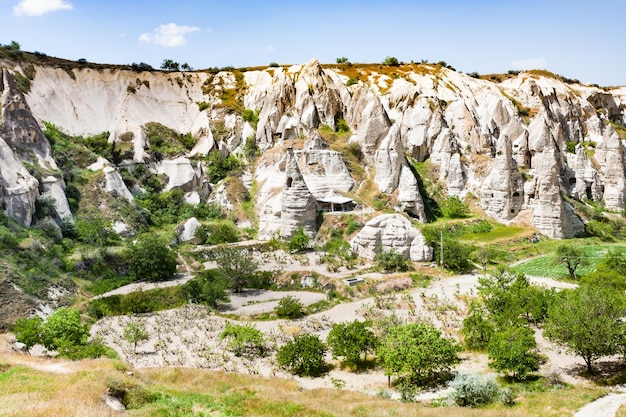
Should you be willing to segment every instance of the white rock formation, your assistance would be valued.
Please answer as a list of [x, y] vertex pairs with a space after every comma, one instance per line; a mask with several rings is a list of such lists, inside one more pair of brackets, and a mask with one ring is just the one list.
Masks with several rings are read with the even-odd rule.
[[201, 225], [197, 218], [193, 217], [186, 220], [179, 224], [176, 228], [177, 240], [180, 242], [189, 242], [195, 240], [195, 234], [197, 230]]
[[297, 164], [293, 149], [287, 149], [285, 156], [285, 183], [282, 194], [281, 211], [281, 219], [280, 236], [285, 239], [291, 238], [298, 228], [302, 227], [307, 235], [314, 237], [317, 232], [316, 222], [317, 212], [317, 203], [315, 198], [309, 190]]
[[367, 222], [361, 230], [350, 242], [351, 247], [359, 256], [367, 259], [374, 260], [378, 252], [382, 250], [392, 250], [413, 261], [427, 261], [432, 259], [433, 253], [433, 249], [426, 245], [423, 235], [406, 218], [399, 214], [382, 214]]
[[129, 191], [120, 174], [115, 168], [109, 166], [104, 168], [103, 171], [105, 179], [105, 190], [115, 196], [117, 196], [127, 199], [125, 200], [131, 201], [134, 199], [132, 193]]

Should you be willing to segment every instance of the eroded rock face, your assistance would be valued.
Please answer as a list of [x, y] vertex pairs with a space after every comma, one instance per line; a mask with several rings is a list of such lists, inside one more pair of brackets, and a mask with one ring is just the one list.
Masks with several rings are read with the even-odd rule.
[[202, 225], [195, 217], [191, 217], [193, 218], [188, 219], [181, 223], [176, 227], [177, 239], [180, 242], [189, 242], [194, 241], [197, 243], [201, 243], [196, 241], [195, 234], [198, 228]]
[[281, 223], [280, 236], [285, 239], [291, 238], [298, 228], [302, 227], [307, 235], [314, 237], [317, 231], [316, 228], [317, 204], [315, 198], [309, 190], [299, 168], [294, 154], [292, 149], [287, 149], [285, 156], [285, 183], [282, 194]]
[[209, 181], [204, 172], [202, 164], [198, 164], [195, 168], [189, 159], [184, 157], [180, 157], [172, 160], [164, 160], [154, 165], [154, 168], [157, 173], [166, 175], [168, 179], [168, 183], [163, 190], [167, 191], [175, 188], [180, 189], [186, 192], [198, 191], [201, 196], [205, 197], [209, 195], [210, 189]]
[[129, 191], [120, 174], [115, 168], [109, 166], [104, 168], [103, 171], [105, 179], [105, 190], [115, 196], [118, 196], [124, 198], [129, 201], [133, 201], [133, 194]]
[[367, 222], [361, 230], [350, 242], [351, 248], [361, 257], [372, 260], [376, 259], [376, 254], [382, 250], [392, 250], [413, 261], [427, 261], [432, 259], [433, 253], [433, 249], [426, 245], [424, 237], [406, 218], [399, 214], [382, 214]]

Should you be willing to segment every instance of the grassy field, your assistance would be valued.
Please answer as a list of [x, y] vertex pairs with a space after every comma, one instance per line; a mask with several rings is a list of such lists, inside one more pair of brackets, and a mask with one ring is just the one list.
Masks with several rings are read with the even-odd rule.
[[[434, 407], [427, 404], [399, 402], [339, 389], [302, 390], [295, 381], [185, 368], [159, 368], [135, 370], [129, 375], [124, 365], [116, 361], [100, 359], [69, 363], [47, 359], [32, 358], [27, 355], [0, 353], [0, 416], [79, 416], [87, 417], [120, 415], [103, 405], [101, 398], [107, 392], [123, 397], [130, 416], [214, 416], [321, 417], [344, 416], [362, 417], [421, 416], [431, 417], [500, 416], [555, 416], [571, 415], [576, 409], [608, 392], [605, 388], [587, 387], [543, 390], [533, 385], [520, 385], [512, 387], [516, 394], [516, 404], [511, 407], [496, 405], [478, 409], [468, 409], [456, 407]], [[54, 373], [36, 369], [46, 367], [56, 369]]]
[[[553, 278], [569, 278], [567, 269], [563, 266], [556, 266], [552, 264], [554, 257], [552, 252], [548, 254], [524, 261], [516, 265], [511, 269], [528, 275], [537, 276], [543, 276]], [[595, 266], [600, 262], [610, 249], [617, 248], [621, 248], [626, 250], [626, 246], [614, 244], [596, 244], [592, 243], [588, 240], [574, 240], [570, 243], [582, 249], [583, 249], [586, 257], [590, 264], [583, 268], [579, 268], [576, 272], [577, 275], [584, 275], [594, 270]]]

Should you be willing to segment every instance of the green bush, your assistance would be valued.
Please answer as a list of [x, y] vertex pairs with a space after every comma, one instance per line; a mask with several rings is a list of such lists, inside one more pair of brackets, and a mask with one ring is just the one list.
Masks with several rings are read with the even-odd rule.
[[392, 249], [383, 249], [376, 254], [376, 265], [377, 269], [382, 270], [388, 272], [394, 271], [403, 272], [409, 270], [410, 266], [409, 262], [403, 255], [396, 252]]
[[220, 302], [228, 301], [228, 297], [226, 291], [228, 284], [226, 280], [214, 270], [208, 270], [203, 272], [184, 284], [181, 288], [185, 298], [195, 303], [205, 304], [210, 307], [216, 309]]
[[320, 376], [326, 369], [326, 365], [324, 358], [327, 348], [325, 344], [320, 340], [318, 336], [306, 333], [302, 333], [297, 335], [290, 341], [279, 349], [277, 356], [278, 364], [282, 367], [287, 369], [292, 373], [301, 376]]
[[346, 121], [345, 119], [339, 119], [337, 122], [336, 127], [336, 131], [340, 133], [346, 132], [350, 132], [350, 127]]
[[369, 329], [371, 323], [356, 320], [348, 324], [342, 323], [334, 323], [329, 333], [327, 339], [327, 344], [332, 350], [333, 358], [343, 356], [348, 364], [356, 365], [362, 362], [366, 358], [368, 353], [372, 353], [377, 346], [377, 340], [373, 332]]
[[240, 233], [238, 228], [229, 219], [224, 221], [211, 223], [198, 228], [195, 236], [203, 240], [207, 244], [214, 245], [237, 242], [240, 238]]
[[232, 351], [237, 356], [241, 356], [249, 358], [253, 358], [265, 355], [267, 350], [265, 340], [262, 332], [256, 328], [250, 325], [238, 325], [227, 323], [225, 329], [220, 335], [220, 339], [228, 339], [228, 349]]
[[399, 62], [397, 58], [396, 57], [388, 56], [387, 56], [383, 62], [383, 65], [394, 66], [398, 66], [399, 64]]
[[177, 254], [166, 245], [165, 240], [153, 233], [149, 233], [140, 236], [136, 242], [127, 247], [125, 256], [128, 260], [130, 274], [137, 280], [162, 281], [170, 278], [175, 274], [177, 266]]
[[448, 397], [448, 404], [466, 407], [475, 407], [489, 404], [498, 400], [500, 396], [500, 390], [497, 383], [493, 377], [474, 374], [459, 374], [448, 384], [452, 390]]
[[259, 119], [259, 112], [255, 110], [251, 109], [244, 109], [242, 112], [242, 116], [243, 120], [249, 122], [252, 127], [256, 130], [257, 128], [258, 123]]
[[299, 318], [304, 316], [304, 307], [300, 300], [293, 296], [287, 296], [280, 299], [280, 300], [274, 309], [274, 311], [277, 317], [282, 318], [292, 319]]
[[440, 207], [441, 212], [444, 217], [452, 219], [461, 218], [466, 218], [470, 216], [470, 211], [468, 206], [464, 203], [456, 196], [448, 196], [441, 202]]
[[298, 227], [296, 231], [290, 239], [287, 245], [289, 251], [293, 253], [294, 252], [301, 252], [309, 248], [310, 243], [311, 239], [305, 232], [303, 227]]

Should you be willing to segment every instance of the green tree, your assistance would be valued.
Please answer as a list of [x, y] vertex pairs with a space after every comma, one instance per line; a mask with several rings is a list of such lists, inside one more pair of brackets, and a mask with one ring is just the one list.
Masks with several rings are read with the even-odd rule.
[[334, 323], [329, 333], [327, 339], [327, 343], [332, 351], [333, 359], [343, 355], [347, 364], [353, 365], [357, 365], [367, 358], [367, 354], [375, 351], [377, 344], [376, 337], [370, 329], [371, 323], [355, 320], [349, 324], [343, 323]]
[[[446, 269], [460, 273], [471, 271], [473, 267], [471, 260], [471, 254], [473, 251], [473, 246], [459, 242], [458, 240], [451, 238], [445, 238], [443, 241], [443, 264]], [[441, 263], [441, 251], [436, 251], [436, 261]]]
[[277, 355], [278, 364], [282, 367], [288, 369], [291, 373], [302, 376], [320, 376], [326, 369], [326, 364], [324, 359], [327, 349], [326, 345], [320, 340], [318, 336], [307, 333], [302, 333], [297, 335], [290, 341], [280, 348]]
[[536, 344], [534, 333], [530, 328], [521, 326], [509, 327], [496, 332], [492, 337], [488, 345], [488, 356], [490, 360], [490, 367], [499, 372], [510, 373], [515, 380], [525, 380], [528, 373], [538, 370], [539, 361], [535, 352]]
[[238, 325], [227, 323], [225, 328], [220, 335], [220, 339], [228, 339], [228, 349], [232, 351], [237, 356], [241, 356], [249, 358], [253, 358], [259, 356], [264, 356], [267, 350], [265, 340], [262, 332], [258, 329], [248, 324], [244, 325]]
[[399, 64], [399, 62], [397, 58], [396, 57], [388, 56], [387, 56], [383, 62], [384, 65], [393, 66], [398, 66]]
[[616, 248], [614, 249], [610, 249], [598, 265], [597, 264], [594, 271], [584, 276], [580, 280], [581, 284], [586, 283], [592, 285], [608, 286], [620, 291], [626, 291], [626, 252]]
[[20, 51], [21, 47], [20, 43], [17, 43], [19, 42], [13, 40], [10, 44], [6, 46], [9, 50], [16, 51]]
[[101, 249], [109, 243], [118, 239], [109, 222], [99, 213], [91, 212], [76, 221], [76, 226], [79, 240], [84, 243]]
[[137, 280], [162, 281], [170, 278], [175, 274], [177, 265], [177, 256], [175, 252], [170, 249], [162, 238], [153, 233], [147, 233], [140, 236], [137, 242], [127, 247], [126, 252], [126, 257], [129, 263], [129, 271]]
[[486, 271], [487, 264], [493, 259], [494, 255], [494, 251], [489, 247], [480, 247], [474, 254], [476, 261], [480, 263], [482, 267], [483, 271]]
[[586, 267], [589, 263], [586, 257], [585, 251], [581, 248], [568, 244], [557, 245], [552, 263], [555, 265], [562, 265], [566, 267], [572, 280], [576, 280], [576, 270], [580, 267]]
[[137, 346], [138, 343], [149, 339], [149, 334], [146, 328], [144, 323], [142, 321], [131, 319], [124, 327], [123, 332], [123, 336], [125, 340], [133, 345], [133, 351], [136, 352]]
[[59, 351], [62, 356], [67, 352], [71, 351], [72, 347], [76, 345], [86, 345], [89, 334], [89, 326], [82, 322], [79, 311], [74, 308], [60, 308], [47, 318], [42, 325], [41, 339], [42, 343], [47, 349]]
[[495, 326], [484, 307], [480, 303], [473, 301], [470, 305], [468, 315], [463, 321], [461, 332], [465, 346], [470, 349], [477, 350], [482, 350], [486, 349], [488, 344], [495, 332]]
[[192, 302], [204, 304], [216, 310], [220, 302], [225, 302], [229, 300], [226, 291], [228, 287], [228, 283], [225, 278], [214, 270], [208, 270], [200, 273], [195, 277], [187, 282], [182, 286], [182, 290], [186, 298]]
[[303, 305], [301, 301], [297, 298], [293, 296], [285, 296], [280, 299], [278, 303], [274, 309], [276, 316], [280, 318], [285, 318], [292, 319], [299, 318], [304, 316]]
[[336, 63], [339, 64], [348, 64], [350, 63], [347, 57], [343, 56], [341, 57], [336, 58]]
[[170, 71], [179, 71], [180, 69], [180, 64], [177, 62], [170, 59], [165, 59], [162, 63], [160, 68], [163, 70]]
[[301, 252], [309, 248], [310, 243], [311, 239], [305, 232], [303, 227], [298, 227], [295, 232], [292, 236], [287, 244], [288, 250], [293, 253], [296, 252]]
[[215, 258], [218, 267], [217, 272], [225, 278], [230, 288], [236, 293], [241, 292], [241, 290], [253, 280], [258, 264], [252, 257], [251, 253], [247, 250], [233, 247], [222, 246], [216, 251]]
[[448, 378], [451, 368], [460, 361], [457, 355], [461, 349], [455, 340], [442, 337], [441, 332], [435, 328], [422, 323], [413, 323], [415, 324], [402, 325], [392, 328], [378, 349], [378, 359], [387, 376], [397, 376], [409, 383], [420, 386], [439, 383]]
[[41, 343], [42, 321], [40, 317], [35, 316], [31, 318], [22, 318], [17, 320], [13, 328], [13, 332], [15, 335], [16, 341], [24, 344], [28, 353], [35, 344]]
[[613, 289], [587, 285], [583, 285], [573, 290], [565, 290], [558, 294], [554, 302], [548, 310], [548, 315], [544, 327], [546, 337], [563, 346], [584, 359], [589, 372], [593, 371], [593, 362], [600, 357], [607, 356], [617, 353], [621, 345], [624, 332], [624, 324], [621, 319], [626, 311], [623, 293], [617, 292]]

